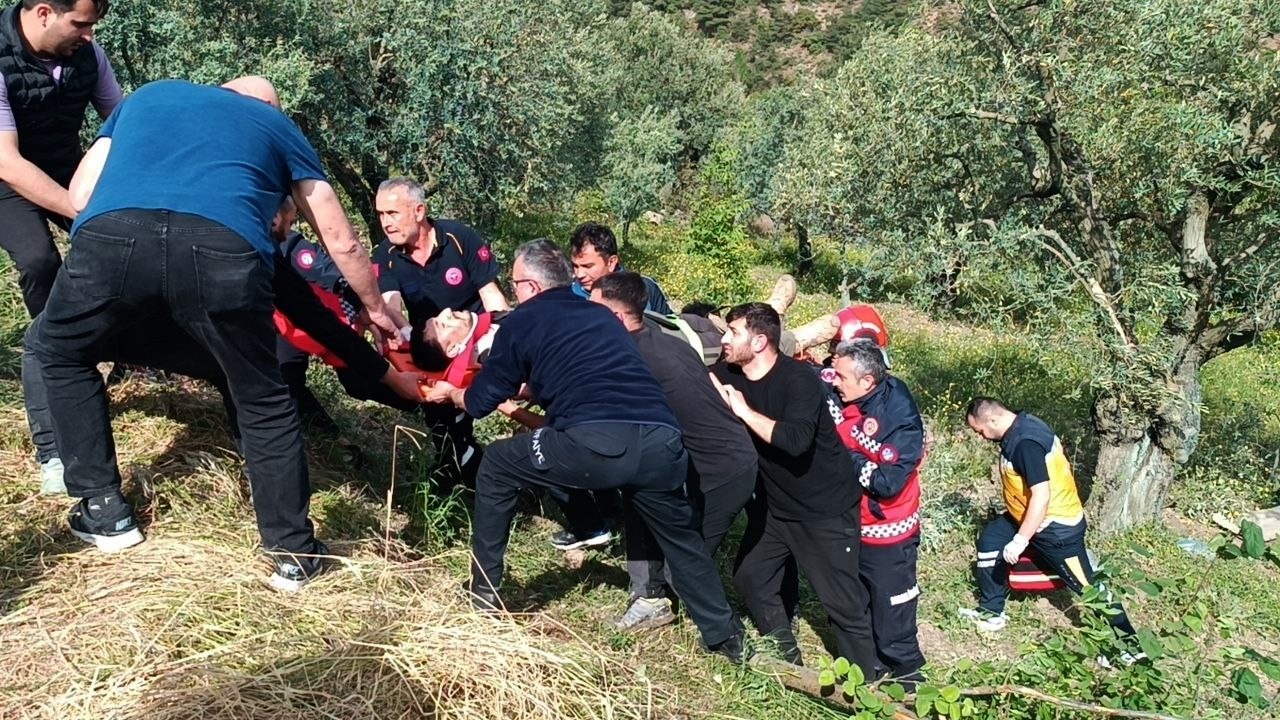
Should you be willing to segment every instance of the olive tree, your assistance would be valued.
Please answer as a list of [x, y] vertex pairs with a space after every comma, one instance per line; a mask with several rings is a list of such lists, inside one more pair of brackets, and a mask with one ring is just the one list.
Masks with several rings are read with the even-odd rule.
[[1280, 320], [1280, 241], [1280, 141], [1274, 132], [1280, 95], [1280, 64], [1274, 32], [1280, 25], [1280, 5], [1271, 2], [1147, 0], [962, 0], [931, 5], [914, 27], [894, 36], [873, 36], [835, 76], [814, 86], [803, 142], [789, 151], [777, 178], [780, 203], [824, 231], [866, 242], [887, 269], [939, 275], [950, 287], [982, 286], [986, 274], [1016, 289], [1002, 298], [1051, 312], [1086, 302], [1088, 319], [1073, 328], [1081, 343], [1099, 351], [1092, 418], [1098, 453], [1091, 504], [1101, 527], [1113, 529], [1158, 516], [1176, 472], [1196, 449], [1201, 423], [1201, 369], [1207, 361], [1255, 340]]
[[432, 203], [485, 225], [507, 206], [558, 199], [591, 181], [607, 128], [603, 67], [610, 59], [597, 51], [604, 23], [598, 4], [560, 0], [527, 4], [513, 0], [368, 0], [358, 3], [318, 0], [282, 3], [259, 0], [160, 1], [118, 4], [103, 31], [103, 41], [127, 87], [164, 77], [181, 77], [200, 82], [220, 82], [239, 73], [265, 74], [279, 85], [285, 109], [316, 145], [330, 174], [373, 228], [371, 203], [378, 182], [400, 172], [418, 177], [436, 197]]

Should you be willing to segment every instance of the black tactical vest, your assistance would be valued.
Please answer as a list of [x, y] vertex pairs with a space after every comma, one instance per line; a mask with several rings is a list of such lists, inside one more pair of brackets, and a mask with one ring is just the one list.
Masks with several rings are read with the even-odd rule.
[[68, 58], [59, 58], [62, 64], [61, 79], [57, 84], [47, 68], [26, 50], [19, 29], [20, 2], [0, 14], [0, 66], [17, 129], [20, 154], [62, 185], [67, 186], [82, 156], [79, 134], [87, 107], [91, 100], [98, 80], [98, 64], [92, 44], [84, 45]]

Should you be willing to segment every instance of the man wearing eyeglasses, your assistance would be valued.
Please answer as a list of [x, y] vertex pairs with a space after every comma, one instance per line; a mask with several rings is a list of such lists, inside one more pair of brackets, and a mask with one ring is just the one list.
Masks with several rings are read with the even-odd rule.
[[534, 431], [493, 442], [488, 448], [477, 475], [473, 527], [472, 602], [481, 611], [498, 607], [507, 545], [519, 491], [528, 488], [603, 490], [620, 488], [654, 536], [666, 557], [673, 585], [710, 650], [741, 661], [743, 632], [729, 607], [715, 565], [704, 548], [699, 524], [683, 489], [687, 467], [687, 455], [675, 417], [660, 386], [627, 333], [606, 307], [581, 299], [571, 290], [572, 269], [563, 252], [548, 240], [534, 240], [517, 249], [512, 274], [518, 304], [495, 337], [486, 364], [466, 390], [437, 382], [427, 400], [448, 403], [477, 418], [490, 414], [527, 384], [530, 394], [546, 411], [545, 425]]
[[[383, 182], [376, 193], [375, 205], [385, 238], [373, 251], [372, 260], [377, 265], [380, 289], [391, 306], [402, 304], [411, 323], [422, 325], [445, 309], [474, 312], [507, 310], [509, 306], [497, 282], [501, 267], [488, 244], [479, 233], [462, 222], [428, 217], [422, 185], [407, 177], [394, 177]], [[471, 483], [483, 452], [473, 433], [473, 419], [440, 405], [424, 405], [421, 410], [441, 462], [442, 484]]]

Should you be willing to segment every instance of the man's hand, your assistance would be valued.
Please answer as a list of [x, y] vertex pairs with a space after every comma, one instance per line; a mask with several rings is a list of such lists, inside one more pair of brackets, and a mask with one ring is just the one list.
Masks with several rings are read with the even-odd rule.
[[423, 398], [416, 373], [400, 371], [390, 366], [381, 379], [382, 383], [386, 385], [399, 396], [417, 402], [422, 402]]
[[426, 402], [439, 403], [449, 403], [458, 404], [454, 394], [460, 394], [460, 390], [456, 387], [445, 381], [441, 380], [436, 382], [428, 391], [425, 398]]
[[1017, 563], [1028, 546], [1029, 542], [1025, 537], [1020, 534], [1015, 534], [1013, 538], [1004, 547], [1002, 553], [1003, 558], [1007, 564], [1011, 566]]
[[402, 343], [400, 328], [406, 327], [408, 323], [400, 312], [392, 307], [385, 305], [379, 309], [373, 309], [365, 308], [362, 312], [361, 322], [366, 322], [374, 332], [376, 338], [381, 342], [385, 342], [389, 349], [398, 349]]
[[750, 405], [740, 390], [731, 386], [724, 386], [722, 393], [733, 413], [741, 419], [745, 420], [749, 418], [754, 412]]

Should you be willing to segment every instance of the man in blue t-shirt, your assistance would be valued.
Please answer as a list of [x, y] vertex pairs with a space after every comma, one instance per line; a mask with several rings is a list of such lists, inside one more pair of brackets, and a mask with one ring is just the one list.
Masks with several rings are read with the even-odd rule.
[[276, 364], [272, 282], [276, 247], [268, 229], [283, 197], [289, 193], [327, 247], [375, 326], [395, 338], [405, 321], [384, 304], [365, 251], [351, 227], [311, 145], [280, 109], [275, 89], [263, 77], [245, 77], [217, 88], [170, 79], [143, 85], [110, 116], [73, 177], [69, 190], [76, 217], [69, 256], [56, 278], [47, 307], [28, 333], [28, 347], [41, 362], [69, 496], [80, 498], [69, 516], [72, 533], [107, 553], [122, 550], [143, 541], [130, 505], [122, 496], [104, 384], [95, 366], [117, 337], [150, 323], [175, 323], [218, 362], [239, 410], [238, 422], [261, 539], [275, 566], [270, 584], [282, 590], [298, 590], [321, 570], [327, 549], [317, 541], [308, 517], [310, 488], [298, 417]]
[[517, 249], [512, 271], [512, 286], [520, 305], [505, 317], [483, 368], [466, 390], [437, 382], [427, 400], [450, 403], [473, 417], [485, 417], [518, 392], [523, 383], [547, 413], [544, 427], [490, 444], [476, 478], [471, 590], [474, 604], [481, 609], [497, 608], [506, 547], [520, 489], [621, 489], [657, 540], [668, 560], [673, 584], [709, 649], [739, 661], [742, 654], [742, 629], [727, 604], [716, 566], [705, 550], [696, 517], [683, 491], [687, 461], [677, 422], [658, 383], [623, 328], [605, 307], [579, 299], [570, 289], [571, 268], [562, 251], [548, 240], [533, 240]]

